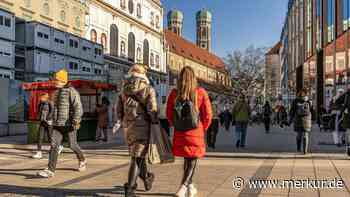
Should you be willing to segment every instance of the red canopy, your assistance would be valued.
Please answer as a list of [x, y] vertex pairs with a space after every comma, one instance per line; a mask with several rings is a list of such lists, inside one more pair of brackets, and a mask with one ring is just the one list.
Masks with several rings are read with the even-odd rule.
[[[72, 80], [68, 82], [74, 87], [78, 89], [84, 88], [87, 89], [91, 89], [110, 90], [116, 90], [117, 88], [117, 86], [112, 84], [100, 82], [85, 80]], [[37, 82], [27, 83], [23, 83], [22, 86], [23, 89], [28, 91], [39, 90], [52, 90], [56, 89], [54, 85], [53, 81], [48, 81], [44, 82]]]
[[[56, 88], [53, 81], [47, 81], [45, 82], [40, 82], [24, 83], [22, 84], [22, 88], [27, 91], [30, 91], [29, 104], [29, 119], [32, 120], [37, 120], [38, 106], [40, 102], [39, 97], [42, 93], [47, 93], [51, 94]], [[93, 90], [110, 91], [117, 90], [117, 86], [112, 84], [93, 81], [83, 80], [73, 80], [68, 82], [79, 91], [86, 90]]]

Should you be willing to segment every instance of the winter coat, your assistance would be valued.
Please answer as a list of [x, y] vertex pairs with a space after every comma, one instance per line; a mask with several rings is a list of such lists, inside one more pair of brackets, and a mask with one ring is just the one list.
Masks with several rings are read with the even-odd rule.
[[264, 105], [263, 110], [263, 116], [266, 120], [266, 118], [270, 118], [272, 113], [272, 109], [270, 105]]
[[250, 115], [251, 111], [249, 104], [245, 101], [241, 101], [241, 100], [234, 105], [232, 113], [235, 118], [235, 121], [238, 122], [247, 123], [249, 120]]
[[97, 126], [100, 128], [106, 128], [108, 125], [108, 106], [106, 105], [102, 105], [101, 107], [97, 107], [96, 109], [97, 117], [98, 123], [97, 121]]
[[[312, 127], [312, 105], [310, 101], [303, 98], [296, 98], [293, 102], [291, 107], [290, 114], [290, 122], [293, 122], [294, 124], [294, 130], [297, 132], [310, 132]], [[306, 102], [308, 102], [310, 106], [310, 111], [307, 116], [299, 116], [297, 115], [297, 111], [298, 105], [301, 105], [305, 103]]]
[[80, 97], [80, 95], [76, 90], [74, 87], [68, 85], [68, 86], [59, 89], [55, 91], [53, 98], [54, 111], [53, 114], [53, 126], [75, 126], [80, 124], [83, 113], [83, 109]]
[[47, 124], [52, 124], [53, 112], [53, 104], [51, 102], [47, 101], [45, 102], [40, 102], [39, 106], [39, 110], [38, 119], [42, 122], [49, 123]]
[[126, 141], [129, 147], [130, 154], [134, 156], [144, 156], [149, 139], [150, 125], [152, 121], [156, 121], [157, 115], [157, 107], [156, 94], [154, 88], [151, 87], [149, 81], [146, 76], [140, 74], [134, 73], [126, 76], [123, 85], [123, 89], [121, 93], [118, 97], [116, 108], [114, 111], [118, 121], [120, 120], [125, 133]]
[[[198, 127], [195, 129], [187, 131], [174, 131], [173, 146], [173, 152], [175, 156], [182, 157], [190, 157], [199, 158], [204, 157], [206, 151], [205, 146], [206, 148], [205, 141], [205, 133], [208, 129], [211, 123], [212, 119], [212, 110], [210, 101], [207, 92], [202, 88], [197, 88], [196, 92], [197, 96], [197, 107], [200, 111], [200, 121]], [[167, 111], [166, 109], [168, 119], [171, 125], [173, 125], [173, 113], [177, 95], [176, 90], [172, 90], [168, 98], [167, 107]]]

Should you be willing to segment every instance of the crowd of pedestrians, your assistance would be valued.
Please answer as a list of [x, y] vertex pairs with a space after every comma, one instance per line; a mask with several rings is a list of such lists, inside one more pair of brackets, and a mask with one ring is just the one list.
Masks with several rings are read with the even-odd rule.
[[[114, 117], [113, 133], [121, 127], [124, 133], [125, 141], [129, 148], [130, 162], [127, 181], [124, 185], [125, 197], [134, 197], [138, 187], [136, 179], [140, 178], [146, 191], [151, 190], [156, 176], [150, 170], [147, 158], [150, 144], [151, 125], [159, 125], [169, 138], [173, 132], [172, 152], [174, 156], [183, 158], [183, 175], [178, 190], [175, 195], [179, 197], [196, 197], [198, 192], [193, 180], [199, 160], [205, 156], [207, 147], [215, 149], [217, 136], [221, 127], [228, 132], [233, 128], [235, 133], [233, 143], [237, 149], [245, 149], [250, 121], [257, 122], [258, 118], [264, 125], [266, 135], [271, 132], [271, 125], [274, 124], [281, 128], [292, 125], [296, 134], [296, 151], [306, 154], [310, 151], [310, 134], [314, 117], [314, 108], [306, 90], [300, 90], [291, 105], [287, 108], [279, 99], [273, 106], [268, 100], [261, 106], [251, 107], [248, 97], [242, 93], [233, 101], [222, 101], [217, 97], [208, 94], [205, 89], [199, 86], [192, 67], [184, 67], [180, 73], [177, 81], [177, 85], [167, 97], [162, 97], [158, 105], [156, 92], [147, 76], [148, 66], [137, 64], [131, 67], [123, 82], [122, 90], [118, 95], [113, 107]], [[40, 96], [39, 115], [40, 123], [38, 141], [38, 150], [33, 158], [38, 159], [42, 158], [41, 146], [46, 133], [51, 144], [49, 155], [48, 168], [38, 172], [38, 176], [49, 178], [54, 177], [58, 158], [63, 148], [62, 143], [63, 135], [68, 134], [69, 146], [78, 157], [78, 171], [85, 171], [87, 167], [87, 160], [77, 142], [77, 132], [80, 127], [83, 111], [79, 93], [68, 83], [68, 73], [63, 69], [54, 74], [55, 85], [57, 90], [51, 95], [45, 93]], [[350, 89], [345, 92], [339, 92], [331, 103], [334, 128], [338, 135], [341, 130], [345, 136], [340, 138], [334, 134], [336, 144], [340, 144], [341, 140], [349, 141], [350, 136], [345, 134], [350, 132]], [[109, 113], [110, 103], [107, 97], [102, 97], [102, 103], [96, 105], [97, 122], [96, 141], [108, 141]], [[325, 109], [319, 115], [317, 121], [321, 128], [328, 113]], [[350, 150], [348, 146], [346, 151], [350, 156]]]

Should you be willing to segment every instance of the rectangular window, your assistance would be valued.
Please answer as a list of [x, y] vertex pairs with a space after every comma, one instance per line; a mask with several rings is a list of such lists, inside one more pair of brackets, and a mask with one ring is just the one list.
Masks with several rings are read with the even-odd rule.
[[47, 39], [50, 37], [46, 34], [44, 34], [44, 38]]
[[4, 20], [4, 16], [0, 15], [0, 25], [3, 25], [4, 23], [3, 18]]
[[4, 56], [11, 56], [11, 53], [4, 52]]
[[78, 42], [76, 41], [74, 41], [74, 47], [77, 48], [78, 48]]
[[43, 33], [39, 32], [37, 34], [38, 37], [42, 38], [43, 37]]
[[69, 41], [70, 41], [70, 47], [74, 47], [74, 42], [71, 38]]
[[57, 43], [59, 43], [59, 39], [55, 38], [54, 41]]
[[334, 40], [334, 16], [335, 4], [335, 0], [327, 0], [327, 20], [328, 36], [328, 42], [330, 42]]
[[5, 18], [5, 26], [10, 27], [11, 27], [11, 19], [6, 17]]
[[343, 6], [342, 4], [343, 8], [343, 29], [344, 31], [348, 29], [348, 17], [349, 19], [348, 6], [349, 0], [342, 0]]
[[73, 62], [69, 62], [69, 69], [72, 70], [73, 70]]
[[60, 44], [64, 44], [64, 41], [62, 40], [60, 40]]

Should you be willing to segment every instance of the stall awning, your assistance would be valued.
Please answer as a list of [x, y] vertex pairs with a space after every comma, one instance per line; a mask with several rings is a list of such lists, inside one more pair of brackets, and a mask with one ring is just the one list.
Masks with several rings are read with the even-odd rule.
[[[74, 87], [78, 89], [84, 88], [85, 89], [90, 89], [109, 90], [115, 90], [117, 89], [117, 85], [106, 83], [93, 81], [85, 80], [72, 80], [68, 82]], [[36, 90], [53, 90], [55, 89], [54, 82], [52, 81], [46, 81], [44, 82], [38, 82], [24, 83], [22, 84], [22, 88], [27, 91]]]

